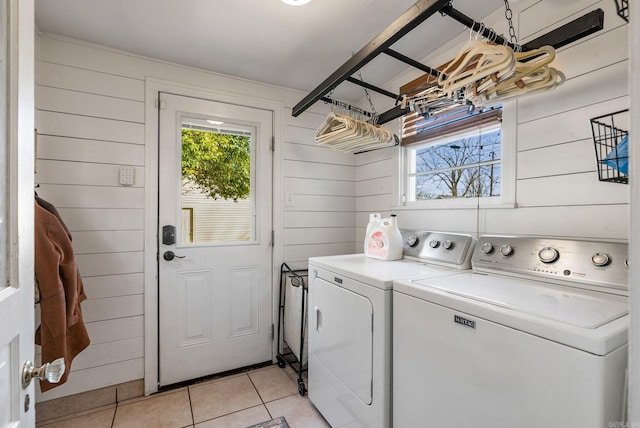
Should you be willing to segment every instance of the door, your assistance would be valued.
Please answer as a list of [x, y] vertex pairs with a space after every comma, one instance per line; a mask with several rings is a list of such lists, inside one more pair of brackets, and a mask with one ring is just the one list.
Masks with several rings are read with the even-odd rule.
[[[334, 378], [349, 389], [363, 403], [369, 406], [372, 402], [373, 342], [373, 309], [370, 299], [317, 277], [310, 288], [311, 297], [310, 344], [310, 369], [316, 369], [322, 378], [318, 383]], [[341, 277], [342, 283], [352, 281]], [[314, 374], [309, 373], [313, 380]]]
[[272, 248], [272, 155], [271, 149], [273, 118], [271, 111], [165, 93], [161, 93], [159, 117], [159, 306], [159, 382], [161, 386], [272, 360], [272, 288], [271, 284]]
[[[34, 151], [33, 132], [34, 127], [33, 82], [33, 14], [28, 1], [21, 2], [18, 10], [18, 1], [2, 0], [0, 6], [0, 97], [3, 101], [0, 105], [0, 214], [0, 427], [30, 427], [35, 425], [35, 397], [33, 383], [23, 388], [21, 378], [21, 369], [27, 360], [33, 361], [34, 354], [33, 207], [33, 155]], [[20, 64], [20, 74], [16, 73]]]

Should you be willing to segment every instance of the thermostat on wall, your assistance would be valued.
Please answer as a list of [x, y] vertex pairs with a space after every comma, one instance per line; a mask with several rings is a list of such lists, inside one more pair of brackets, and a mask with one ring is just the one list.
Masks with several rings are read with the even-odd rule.
[[125, 186], [130, 186], [134, 184], [134, 168], [132, 167], [121, 167], [119, 170], [119, 184]]

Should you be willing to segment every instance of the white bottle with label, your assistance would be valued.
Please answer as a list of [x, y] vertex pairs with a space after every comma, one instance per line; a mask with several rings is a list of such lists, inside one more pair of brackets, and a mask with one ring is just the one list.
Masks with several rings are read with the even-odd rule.
[[367, 254], [367, 249], [369, 244], [369, 240], [374, 228], [378, 225], [381, 220], [381, 215], [378, 213], [370, 213], [369, 216], [369, 222], [367, 226], [365, 235], [364, 244], [364, 253]]
[[366, 243], [365, 254], [369, 257], [382, 260], [398, 260], [402, 258], [403, 244], [402, 237], [397, 225], [397, 220], [396, 215], [392, 214], [389, 218], [382, 219], [378, 223], [367, 236]]

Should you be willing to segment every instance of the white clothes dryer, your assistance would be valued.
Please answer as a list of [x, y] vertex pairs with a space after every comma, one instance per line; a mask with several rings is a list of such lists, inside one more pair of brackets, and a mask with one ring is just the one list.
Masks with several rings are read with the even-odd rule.
[[404, 259], [397, 261], [385, 261], [369, 258], [361, 254], [309, 258], [309, 355], [308, 359], [309, 399], [333, 427], [362, 427], [370, 428], [391, 426], [392, 393], [391, 374], [392, 288], [394, 279], [432, 277], [456, 274], [469, 269], [475, 239], [468, 235], [450, 234], [410, 230], [402, 230], [404, 241]]
[[481, 236], [472, 259], [473, 272], [449, 277], [395, 281], [393, 295], [393, 327], [394, 361], [393, 365], [394, 427], [518, 428], [563, 427], [598, 428], [624, 425], [625, 381], [627, 363], [628, 305], [628, 271], [627, 244], [618, 243], [504, 236]]

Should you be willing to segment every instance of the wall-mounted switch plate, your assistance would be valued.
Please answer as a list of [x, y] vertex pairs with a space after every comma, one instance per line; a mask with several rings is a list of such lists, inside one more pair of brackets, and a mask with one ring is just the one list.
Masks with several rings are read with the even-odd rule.
[[290, 207], [294, 206], [294, 197], [293, 193], [287, 193], [286, 195], [285, 193], [285, 198], [284, 205]]
[[121, 167], [119, 170], [119, 184], [125, 186], [132, 186], [134, 183], [134, 168], [132, 167]]

